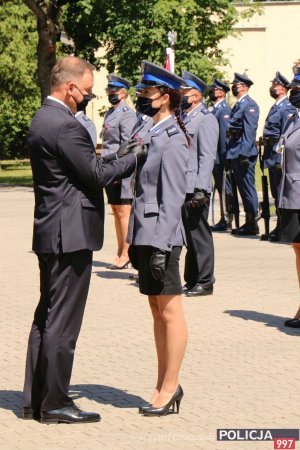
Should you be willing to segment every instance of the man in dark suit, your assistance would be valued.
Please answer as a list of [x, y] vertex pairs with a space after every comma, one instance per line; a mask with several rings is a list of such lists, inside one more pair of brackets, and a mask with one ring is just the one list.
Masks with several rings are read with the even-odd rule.
[[127, 177], [132, 173], [136, 165], [136, 156], [133, 151], [118, 158], [115, 153], [104, 159], [97, 159], [93, 143], [88, 132], [73, 116], [82, 104], [93, 98], [93, 66], [77, 57], [65, 57], [54, 66], [51, 76], [51, 93], [33, 119], [29, 130], [28, 145], [33, 175], [35, 199], [33, 242], [33, 248], [39, 260], [40, 276], [40, 300], [36, 309], [29, 338], [23, 398], [23, 417], [27, 419], [40, 417], [43, 423], [56, 423], [93, 422], [101, 420], [99, 414], [81, 411], [68, 395], [75, 347], [82, 321], [90, 282], [93, 250], [99, 250], [102, 246], [103, 238], [104, 205], [102, 188], [116, 179]]

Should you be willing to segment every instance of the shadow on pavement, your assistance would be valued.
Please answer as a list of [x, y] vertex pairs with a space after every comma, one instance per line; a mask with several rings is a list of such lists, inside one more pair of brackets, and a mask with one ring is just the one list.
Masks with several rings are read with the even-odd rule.
[[[69, 394], [75, 402], [83, 397], [97, 402], [101, 404], [109, 404], [115, 407], [122, 408], [136, 408], [146, 403], [144, 399], [140, 397], [129, 393], [125, 390], [118, 389], [110, 386], [88, 384], [70, 385]], [[22, 391], [10, 390], [0, 390], [0, 409], [5, 409], [13, 412], [13, 413], [17, 418], [21, 418], [22, 398]]]
[[97, 267], [104, 267], [108, 268], [110, 265], [110, 263], [108, 263], [101, 261], [93, 261], [92, 264], [92, 266]]
[[122, 271], [114, 270], [110, 270], [112, 271], [94, 271], [93, 274], [95, 274], [99, 277], [107, 279], [124, 279], [129, 280], [129, 277], [130, 273]]
[[85, 384], [79, 384], [70, 386], [69, 395], [73, 398], [74, 402], [83, 397], [87, 398], [91, 400], [96, 401], [101, 404], [109, 404], [116, 407], [121, 408], [136, 408], [141, 405], [146, 403], [144, 399], [139, 396], [134, 395], [129, 393], [125, 390], [118, 389], [110, 386], [101, 385]]
[[295, 336], [300, 335], [300, 329], [291, 328], [284, 326], [284, 322], [287, 318], [259, 312], [255, 311], [245, 310], [225, 310], [224, 313], [231, 315], [231, 316], [246, 320], [250, 320], [263, 323], [268, 327], [273, 327], [278, 329], [279, 331], [291, 336]]
[[15, 415], [16, 417], [20, 418], [21, 416], [22, 395], [22, 391], [8, 390], [0, 390], [0, 409], [4, 409], [12, 411]]

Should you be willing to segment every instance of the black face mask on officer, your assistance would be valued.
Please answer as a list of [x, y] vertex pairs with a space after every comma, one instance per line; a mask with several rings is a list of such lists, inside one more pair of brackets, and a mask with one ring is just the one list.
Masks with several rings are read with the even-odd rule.
[[271, 97], [275, 99], [277, 99], [279, 96], [277, 93], [276, 89], [272, 87], [269, 89], [270, 95]]
[[233, 85], [231, 89], [231, 91], [234, 97], [237, 97], [239, 92], [238, 90], [238, 86], [237, 85]]
[[181, 110], [184, 111], [188, 110], [191, 106], [193, 104], [189, 103], [189, 98], [193, 96], [193, 95], [188, 96], [186, 95], [181, 97], [180, 106]]
[[83, 100], [80, 102], [79, 103], [75, 100], [77, 104], [77, 112], [84, 111], [87, 106], [89, 102], [90, 101], [96, 97], [95, 94], [83, 94], [77, 86], [75, 86], [82, 96], [83, 96]]
[[120, 102], [120, 100], [118, 94], [114, 93], [113, 94], [109, 94], [108, 97], [109, 102], [113, 105], [115, 105]]
[[296, 90], [292, 90], [290, 91], [289, 100], [292, 105], [298, 109], [300, 109], [300, 91]]
[[161, 97], [160, 95], [158, 98], [153, 99], [145, 97], [139, 96], [138, 96], [136, 104], [136, 107], [137, 111], [150, 117], [152, 117], [159, 112], [159, 111], [161, 107], [155, 108], [152, 106], [152, 102], [157, 99]]
[[218, 98], [217, 96], [216, 98], [215, 90], [210, 90], [208, 93], [209, 99], [213, 102], [215, 102]]

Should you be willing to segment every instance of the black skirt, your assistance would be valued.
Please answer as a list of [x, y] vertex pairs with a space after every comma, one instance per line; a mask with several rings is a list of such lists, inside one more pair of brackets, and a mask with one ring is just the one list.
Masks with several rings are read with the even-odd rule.
[[179, 261], [182, 248], [178, 246], [173, 248], [168, 257], [165, 276], [162, 281], [158, 281], [153, 278], [150, 269], [150, 259], [154, 248], [150, 246], [136, 246], [139, 281], [139, 289], [142, 294], [149, 295], [181, 295], [182, 289], [181, 280], [179, 270]]
[[279, 209], [280, 217], [279, 223], [280, 231], [280, 242], [293, 243], [300, 243], [300, 210], [286, 209]]
[[132, 204], [132, 199], [128, 198], [121, 198], [121, 194], [122, 186], [121, 180], [117, 182], [113, 183], [105, 187], [105, 189], [108, 201], [108, 204], [117, 205], [128, 205]]

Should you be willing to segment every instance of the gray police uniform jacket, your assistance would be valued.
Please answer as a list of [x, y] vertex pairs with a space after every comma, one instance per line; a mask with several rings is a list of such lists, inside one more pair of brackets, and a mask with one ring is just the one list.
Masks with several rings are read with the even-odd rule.
[[148, 140], [149, 150], [147, 159], [144, 164], [139, 167], [136, 179], [136, 189], [131, 212], [127, 241], [135, 245], [146, 245], [156, 247], [170, 252], [173, 246], [182, 246], [185, 242], [185, 237], [181, 214], [181, 208], [185, 199], [186, 173], [187, 169], [189, 152], [187, 140], [183, 132], [177, 124], [176, 119], [172, 116], [165, 121], [152, 129], [148, 134]]
[[[117, 151], [121, 143], [128, 140], [131, 136], [131, 132], [137, 120], [136, 113], [129, 107], [125, 101], [123, 101], [115, 108], [110, 108], [105, 115], [101, 134], [102, 140], [102, 156], [104, 157]], [[130, 178], [122, 180], [121, 198], [132, 198], [132, 190], [130, 186]]]
[[154, 125], [152, 118], [148, 116], [140, 116], [131, 133], [131, 138], [138, 139], [142, 139], [142, 140], [147, 137], [150, 130]]
[[299, 210], [300, 208], [300, 120], [297, 112], [286, 124], [285, 131], [281, 137], [278, 146], [284, 145], [283, 158], [283, 172], [279, 192], [279, 200], [278, 202], [279, 208]]
[[97, 130], [95, 125], [93, 121], [86, 116], [83, 111], [81, 111], [75, 114], [75, 118], [85, 127], [89, 134], [93, 142], [95, 149], [97, 145]]
[[209, 193], [212, 191], [212, 173], [217, 151], [219, 135], [219, 125], [217, 120], [214, 115], [201, 104], [200, 105], [184, 117], [183, 121], [186, 127], [188, 133], [192, 140], [189, 156], [188, 168], [186, 182], [186, 193], [193, 193], [195, 188], [204, 190]]

